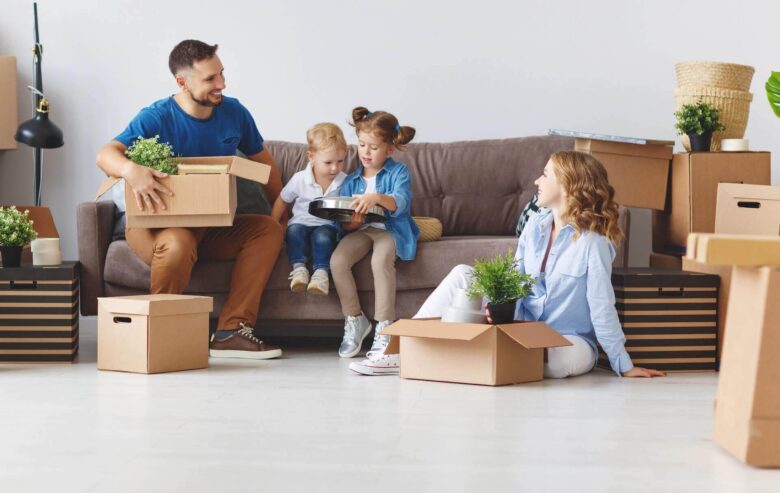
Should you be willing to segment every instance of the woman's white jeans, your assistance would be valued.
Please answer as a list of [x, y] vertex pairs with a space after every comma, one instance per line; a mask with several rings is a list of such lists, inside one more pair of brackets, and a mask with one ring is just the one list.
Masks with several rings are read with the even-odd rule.
[[[580, 375], [591, 371], [595, 365], [597, 356], [589, 344], [584, 338], [573, 335], [564, 335], [572, 344], [572, 346], [549, 348], [547, 352], [547, 360], [544, 367], [544, 377], [549, 378], [563, 378]], [[413, 318], [437, 318], [442, 316], [442, 311], [451, 304], [457, 289], [466, 289], [469, 276], [473, 269], [469, 266], [461, 264], [453, 268], [426, 300]]]

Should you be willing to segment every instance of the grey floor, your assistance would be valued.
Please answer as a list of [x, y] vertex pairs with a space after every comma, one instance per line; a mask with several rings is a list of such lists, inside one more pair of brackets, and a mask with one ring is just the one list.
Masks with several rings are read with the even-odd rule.
[[780, 492], [780, 470], [759, 470], [743, 465], [719, 449], [710, 439], [715, 374], [680, 374], [652, 381], [619, 379], [601, 370], [580, 378], [497, 388], [403, 380], [396, 377], [362, 377], [351, 373], [335, 353], [335, 340], [327, 346], [288, 348], [284, 359], [264, 362], [214, 361], [208, 370], [146, 376], [96, 371], [95, 319], [83, 319], [79, 360], [75, 365], [25, 366], [0, 364], [0, 492], [99, 492], [358, 491], [375, 492], [460, 491], [685, 492]]

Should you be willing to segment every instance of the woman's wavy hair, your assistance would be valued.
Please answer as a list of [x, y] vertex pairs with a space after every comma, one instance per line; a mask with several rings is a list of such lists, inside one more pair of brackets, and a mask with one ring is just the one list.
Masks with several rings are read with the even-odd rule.
[[619, 218], [618, 204], [614, 200], [615, 191], [608, 181], [607, 171], [602, 163], [590, 154], [576, 151], [562, 151], [552, 154], [551, 159], [555, 167], [555, 176], [565, 192], [565, 208], [563, 218], [576, 229], [575, 239], [584, 231], [596, 232], [606, 237], [616, 247], [624, 235], [618, 224]]

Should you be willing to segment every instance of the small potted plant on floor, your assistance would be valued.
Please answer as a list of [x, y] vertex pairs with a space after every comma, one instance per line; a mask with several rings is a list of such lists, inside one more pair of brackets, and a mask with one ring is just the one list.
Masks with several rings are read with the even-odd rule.
[[675, 112], [676, 122], [675, 127], [679, 135], [687, 135], [689, 139], [692, 152], [709, 152], [710, 150], [713, 132], [725, 130], [725, 126], [719, 121], [720, 111], [712, 105], [699, 100], [696, 104], [683, 104], [679, 111]]
[[19, 267], [21, 263], [22, 248], [38, 236], [33, 227], [33, 221], [29, 219], [29, 209], [22, 212], [17, 210], [15, 206], [5, 208], [0, 206], [0, 256], [2, 256], [2, 267]]
[[480, 259], [476, 260], [473, 271], [470, 277], [467, 291], [468, 297], [487, 297], [489, 301], [488, 305], [493, 323], [507, 323], [513, 321], [517, 301], [529, 295], [535, 280], [531, 275], [521, 273], [517, 267], [517, 262], [510, 251], [504, 255], [500, 254], [491, 259]]
[[178, 165], [181, 160], [174, 157], [173, 148], [169, 143], [159, 143], [159, 134], [151, 138], [138, 137], [125, 152], [126, 156], [135, 163], [144, 166], [163, 172], [169, 175], [176, 175], [178, 172]]

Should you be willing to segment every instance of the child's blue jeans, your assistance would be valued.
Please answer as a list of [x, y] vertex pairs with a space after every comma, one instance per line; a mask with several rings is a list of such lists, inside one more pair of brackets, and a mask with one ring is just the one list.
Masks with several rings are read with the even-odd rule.
[[286, 247], [288, 258], [291, 264], [304, 263], [311, 259], [313, 270], [322, 269], [330, 272], [330, 258], [336, 246], [338, 237], [338, 230], [334, 225], [309, 226], [298, 224], [288, 225], [286, 236]]

